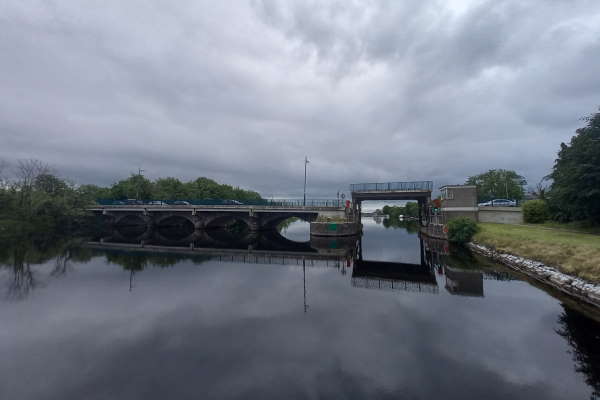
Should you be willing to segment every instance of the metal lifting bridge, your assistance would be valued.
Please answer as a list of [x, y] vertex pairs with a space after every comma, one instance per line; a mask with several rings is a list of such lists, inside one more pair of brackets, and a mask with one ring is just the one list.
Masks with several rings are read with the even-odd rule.
[[369, 201], [374, 200], [378, 201], [387, 200], [417, 200], [419, 207], [419, 220], [422, 224], [424, 216], [428, 209], [428, 205], [431, 200], [431, 196], [433, 185], [433, 181], [411, 181], [409, 182], [362, 183], [351, 184], [350, 188], [353, 206], [356, 213], [360, 214], [363, 201]]

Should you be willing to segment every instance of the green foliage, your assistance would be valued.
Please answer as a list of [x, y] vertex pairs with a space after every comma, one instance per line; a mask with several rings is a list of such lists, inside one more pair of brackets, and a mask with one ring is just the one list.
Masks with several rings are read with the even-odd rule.
[[527, 183], [524, 177], [511, 170], [497, 169], [492, 169], [487, 172], [478, 175], [472, 176], [467, 179], [466, 184], [477, 186], [478, 198], [478, 202], [483, 202], [498, 198], [505, 198], [513, 200], [521, 200], [524, 196], [524, 187]]
[[522, 208], [523, 212], [524, 221], [528, 223], [541, 223], [545, 222], [549, 218], [547, 203], [543, 200], [532, 200], [524, 203]]
[[96, 199], [100, 199], [111, 198], [112, 194], [111, 193], [111, 188], [106, 188], [91, 184], [82, 185], [77, 189], [82, 199], [87, 203], [93, 203]]
[[585, 127], [577, 129], [569, 144], [561, 143], [561, 147], [554, 165], [552, 173], [547, 177], [553, 181], [547, 196], [552, 216], [556, 219], [562, 221], [582, 221], [587, 220], [597, 224], [600, 224], [600, 111], [586, 119], [587, 123]]
[[418, 203], [414, 202], [407, 202], [404, 208], [404, 216], [407, 217], [418, 217], [419, 212], [419, 208]]
[[403, 206], [387, 206], [387, 205], [382, 208], [382, 214], [387, 215], [390, 219], [397, 220], [400, 216], [407, 217], [418, 217], [418, 203], [414, 202], [408, 202]]
[[120, 181], [112, 185], [111, 190], [111, 197], [117, 199], [151, 199], [153, 196], [153, 183], [142, 175], [137, 174], [133, 174], [128, 178]]
[[178, 179], [173, 177], [169, 177], [165, 178], [160, 178], [155, 181], [153, 191], [152, 197], [158, 199], [182, 199], [189, 198], [188, 192], [188, 188]]
[[[152, 181], [139, 174], [133, 174], [128, 178], [115, 183], [110, 188], [87, 184], [78, 187], [68, 181], [53, 174], [48, 166], [37, 160], [23, 160], [18, 163], [14, 176], [11, 180], [4, 173], [0, 182], [0, 233], [16, 230], [31, 231], [41, 230], [50, 231], [66, 231], [78, 226], [88, 217], [84, 208], [99, 199], [127, 199], [131, 198], [147, 200], [152, 199], [164, 200], [179, 199], [203, 199], [207, 198], [241, 200], [261, 200], [260, 195], [256, 192], [220, 184], [208, 178], [201, 178], [184, 183], [175, 178], [163, 178]], [[6, 171], [6, 163], [0, 163], [2, 172]]]
[[210, 199], [227, 199], [243, 201], [246, 200], [260, 200], [261, 196], [256, 192], [242, 189], [225, 184], [220, 184], [209, 178], [201, 177], [189, 182], [182, 182], [178, 179], [173, 177], [162, 178], [152, 181], [140, 175], [132, 174], [129, 178], [120, 181], [113, 184], [107, 196], [97, 197], [95, 198], [131, 199], [148, 200], [153, 199], [157, 200]]
[[454, 243], [463, 244], [469, 242], [472, 238], [479, 230], [476, 222], [469, 218], [465, 217], [460, 217], [452, 219], [448, 223], [448, 240]]

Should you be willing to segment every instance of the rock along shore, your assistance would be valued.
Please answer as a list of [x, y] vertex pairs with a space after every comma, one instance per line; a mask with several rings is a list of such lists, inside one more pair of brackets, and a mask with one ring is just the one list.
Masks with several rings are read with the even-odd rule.
[[543, 283], [551, 286], [567, 294], [594, 306], [600, 307], [600, 285], [591, 283], [585, 280], [565, 274], [552, 267], [546, 265], [540, 262], [509, 254], [499, 252], [477, 243], [468, 243], [470, 249], [477, 253], [488, 257], [509, 267], [525, 274]]

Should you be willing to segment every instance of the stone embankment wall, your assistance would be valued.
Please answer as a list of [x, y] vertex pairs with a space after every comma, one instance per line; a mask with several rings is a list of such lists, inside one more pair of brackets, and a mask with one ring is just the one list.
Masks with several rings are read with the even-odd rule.
[[508, 254], [499, 252], [476, 243], [470, 243], [469, 247], [475, 252], [491, 258], [509, 267], [519, 271], [543, 283], [553, 287], [569, 295], [579, 299], [589, 304], [600, 307], [600, 285], [591, 283], [582, 279], [565, 274], [551, 267], [539, 262]]
[[348, 236], [357, 235], [359, 232], [360, 224], [355, 222], [311, 222], [310, 225], [310, 234], [317, 236]]
[[479, 207], [478, 216], [478, 221], [481, 222], [502, 223], [505, 224], [523, 224], [524, 220], [523, 219], [522, 209], [519, 207]]

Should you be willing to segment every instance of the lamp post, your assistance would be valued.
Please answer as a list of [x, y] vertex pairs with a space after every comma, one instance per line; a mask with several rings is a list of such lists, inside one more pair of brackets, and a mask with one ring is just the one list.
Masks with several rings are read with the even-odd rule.
[[307, 166], [309, 162], [309, 161], [306, 155], [305, 157], [304, 164], [304, 191], [303, 202], [303, 206], [306, 206], [306, 194], [307, 176]]
[[[140, 190], [141, 180], [139, 180], [137, 186], [136, 200], [140, 200], [139, 198], [140, 194]], [[144, 169], [138, 168], [138, 176], [141, 177], [142, 177], [142, 173], [146, 171], [142, 170]]]

